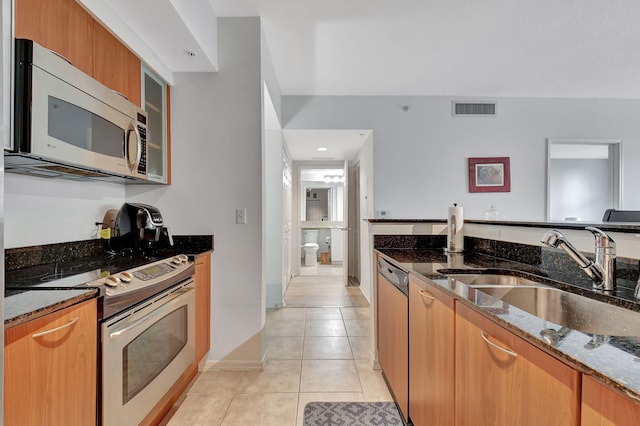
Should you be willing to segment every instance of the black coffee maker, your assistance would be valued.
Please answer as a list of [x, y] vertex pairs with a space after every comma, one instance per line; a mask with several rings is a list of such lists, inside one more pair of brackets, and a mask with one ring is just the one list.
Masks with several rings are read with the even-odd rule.
[[156, 253], [159, 249], [173, 246], [173, 240], [168, 228], [164, 226], [164, 222], [161, 213], [156, 207], [145, 204], [137, 203], [124, 203], [116, 215], [112, 237], [110, 243], [111, 249], [117, 252], [130, 249], [135, 252], [150, 255]]

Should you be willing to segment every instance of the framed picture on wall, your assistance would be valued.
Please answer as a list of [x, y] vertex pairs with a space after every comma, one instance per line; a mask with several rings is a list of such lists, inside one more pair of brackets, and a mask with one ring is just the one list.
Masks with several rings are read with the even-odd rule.
[[483, 158], [468, 158], [469, 192], [510, 192], [510, 157], [487, 157]]

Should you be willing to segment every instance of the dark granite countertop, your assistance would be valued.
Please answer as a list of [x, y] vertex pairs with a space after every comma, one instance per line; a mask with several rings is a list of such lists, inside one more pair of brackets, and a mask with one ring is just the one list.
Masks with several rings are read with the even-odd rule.
[[213, 251], [213, 235], [203, 236], [174, 236], [174, 247], [160, 249], [149, 255], [135, 254], [129, 251], [117, 254], [106, 252], [102, 241], [93, 240], [9, 249], [5, 251], [5, 282], [4, 321], [6, 329], [40, 317], [80, 302], [100, 295], [100, 289], [75, 288], [75, 287], [103, 276], [116, 273], [179, 254], [194, 256]]
[[[446, 255], [442, 249], [386, 248], [377, 248], [378, 252], [401, 268], [417, 276], [427, 279], [459, 301], [473, 308], [548, 353], [584, 373], [592, 376], [618, 389], [636, 399], [640, 399], [640, 329], [638, 333], [639, 337], [621, 337], [611, 336], [606, 342], [593, 346], [591, 334], [573, 330], [556, 345], [551, 345], [541, 337], [541, 331], [548, 328], [560, 329], [560, 325], [552, 323], [513, 306], [505, 305], [501, 301], [483, 293], [478, 297], [481, 290], [474, 289], [459, 281], [447, 277], [440, 271], [449, 272], [464, 269], [489, 269], [497, 272], [514, 271], [522, 276], [534, 275], [542, 283], [640, 312], [640, 302], [624, 293], [611, 296], [599, 294], [592, 290], [561, 281], [555, 276], [550, 277], [548, 271], [543, 271], [533, 266], [476, 253]], [[503, 309], [494, 309], [499, 304]]]
[[89, 299], [96, 297], [99, 293], [100, 289], [82, 289], [50, 290], [9, 291], [9, 296], [5, 295], [4, 314], [4, 330], [41, 317]]
[[[636, 233], [640, 232], [640, 223], [636, 222], [568, 222], [546, 222], [524, 221], [489, 220], [473, 219], [465, 219], [463, 223], [478, 224], [484, 224], [502, 226], [530, 227], [541, 228], [575, 229], [582, 230], [586, 227], [593, 226], [605, 231], [611, 232], [632, 233]], [[388, 223], [392, 224], [407, 223], [447, 223], [447, 219], [438, 218], [433, 219], [362, 219], [373, 224], [381, 224]]]

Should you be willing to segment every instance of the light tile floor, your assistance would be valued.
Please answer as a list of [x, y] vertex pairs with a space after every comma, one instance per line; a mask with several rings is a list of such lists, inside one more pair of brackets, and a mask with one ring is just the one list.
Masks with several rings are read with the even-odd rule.
[[391, 397], [380, 371], [372, 368], [370, 358], [371, 335], [369, 307], [316, 307], [298, 308], [294, 307], [267, 311], [266, 346], [268, 362], [263, 371], [228, 371], [210, 370], [201, 372], [180, 403], [162, 423], [174, 426], [221, 425], [299, 426], [303, 424], [304, 405], [312, 401], [392, 401]]

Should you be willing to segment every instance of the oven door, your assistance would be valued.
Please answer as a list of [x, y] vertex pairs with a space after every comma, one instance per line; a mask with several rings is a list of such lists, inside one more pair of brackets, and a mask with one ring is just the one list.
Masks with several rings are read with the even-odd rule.
[[194, 343], [195, 329], [195, 292], [193, 279], [190, 279], [158, 295], [150, 300], [110, 319], [102, 325], [102, 424], [109, 425], [138, 424], [152, 409], [194, 361], [195, 357]]

